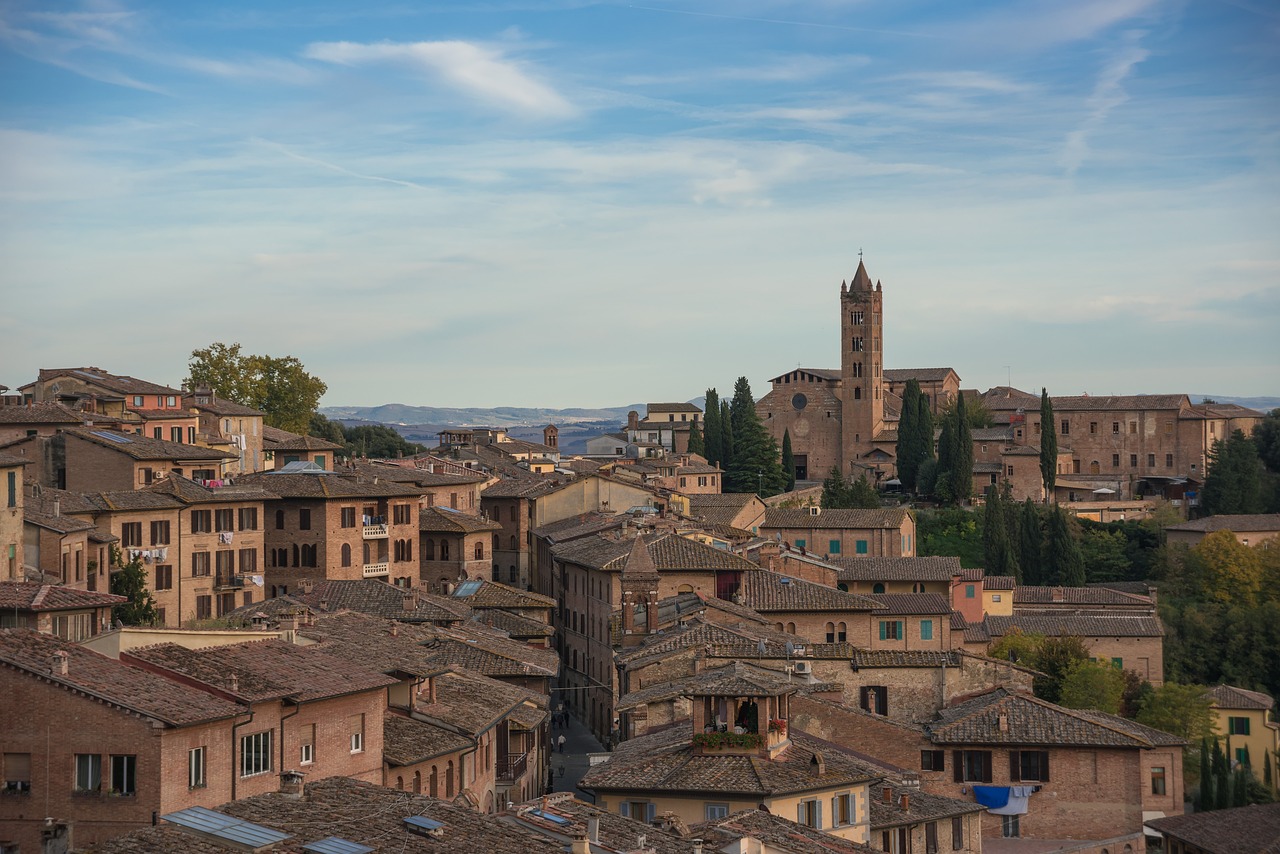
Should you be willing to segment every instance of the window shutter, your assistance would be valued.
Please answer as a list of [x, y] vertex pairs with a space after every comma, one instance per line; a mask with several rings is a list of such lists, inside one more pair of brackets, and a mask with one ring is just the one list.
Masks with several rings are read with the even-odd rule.
[[653, 823], [656, 816], [656, 805], [651, 802], [646, 805], [646, 817], [645, 819], [647, 823]]
[[963, 767], [963, 752], [959, 750], [953, 750], [953, 776], [955, 782], [964, 782]]
[[620, 814], [625, 817], [630, 817], [630, 803], [624, 800], [620, 805]]
[[860, 706], [863, 710], [872, 711], [869, 707], [869, 691], [868, 687], [864, 686], [859, 689], [860, 693]]
[[887, 624], [886, 621], [879, 621], [879, 640], [886, 640], [886, 628]]
[[805, 824], [805, 802], [801, 801], [797, 807], [797, 823], [803, 825]]
[[888, 690], [887, 686], [880, 686], [877, 691], [877, 713], [883, 716], [888, 716]]
[[1020, 767], [1020, 752], [1012, 749], [1009, 753], [1009, 778], [1011, 782], [1021, 782]]
[[814, 824], [815, 829], [820, 829], [823, 827], [822, 816], [822, 800], [814, 800], [813, 803], [816, 815], [815, 826]]
[[1042, 751], [1041, 758], [1041, 782], [1047, 782], [1050, 780], [1049, 761], [1049, 751]]
[[992, 768], [993, 764], [991, 751], [983, 751], [981, 755], [983, 768], [982, 781], [986, 783], [992, 782]]

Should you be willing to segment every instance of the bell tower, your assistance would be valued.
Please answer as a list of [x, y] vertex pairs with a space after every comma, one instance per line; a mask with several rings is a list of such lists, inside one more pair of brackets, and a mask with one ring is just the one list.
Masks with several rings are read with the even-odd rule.
[[841, 469], [847, 475], [852, 473], [852, 464], [872, 450], [872, 440], [884, 427], [882, 309], [882, 290], [879, 281], [873, 286], [861, 258], [855, 276], [849, 284], [842, 283], [840, 297], [841, 319], [841, 409], [842, 449]]

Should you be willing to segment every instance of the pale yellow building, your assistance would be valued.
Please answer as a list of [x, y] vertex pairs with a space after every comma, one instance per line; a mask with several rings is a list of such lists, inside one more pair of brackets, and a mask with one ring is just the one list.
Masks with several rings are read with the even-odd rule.
[[1247, 763], [1259, 780], [1263, 780], [1264, 757], [1270, 753], [1273, 773], [1280, 769], [1280, 725], [1274, 719], [1275, 700], [1267, 694], [1219, 684], [1208, 691], [1213, 700], [1216, 719], [1216, 732], [1229, 743], [1231, 762]]

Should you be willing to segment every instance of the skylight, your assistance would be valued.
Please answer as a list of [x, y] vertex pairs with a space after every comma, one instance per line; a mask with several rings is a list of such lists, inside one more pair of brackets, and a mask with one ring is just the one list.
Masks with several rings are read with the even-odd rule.
[[189, 830], [246, 846], [253, 850], [276, 844], [291, 838], [292, 834], [285, 833], [226, 815], [216, 811], [201, 807], [191, 807], [161, 817], [165, 820]]

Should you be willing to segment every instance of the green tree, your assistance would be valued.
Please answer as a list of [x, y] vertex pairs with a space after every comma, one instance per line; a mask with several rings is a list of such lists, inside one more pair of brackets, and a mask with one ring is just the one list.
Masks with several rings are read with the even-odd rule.
[[[719, 420], [720, 434], [720, 449], [721, 457], [719, 466], [727, 472], [731, 469], [735, 452], [735, 439], [732, 429], [730, 402], [721, 400], [720, 405], [720, 416]], [[748, 490], [738, 490], [733, 491], [750, 491]]]
[[702, 431], [699, 422], [696, 421], [691, 424], [688, 445], [688, 453], [706, 457], [706, 449]]
[[1084, 586], [1086, 578], [1083, 560], [1078, 539], [1073, 527], [1072, 522], [1065, 510], [1055, 506], [1048, 513], [1044, 559], [1044, 574], [1043, 583], [1077, 587]]
[[851, 499], [848, 484], [838, 466], [833, 466], [824, 482], [820, 500], [820, 504], [823, 509], [833, 509], [846, 507]]
[[1047, 501], [1056, 500], [1055, 491], [1058, 448], [1056, 425], [1052, 402], [1045, 388], [1042, 388], [1041, 408], [1040, 413], [1041, 426], [1040, 468]]
[[733, 453], [729, 468], [729, 476], [736, 492], [756, 492], [763, 497], [779, 494], [785, 489], [786, 481], [780, 462], [780, 455], [777, 442], [764, 426], [755, 409], [754, 402], [747, 379], [743, 377], [737, 381], [734, 398], [737, 413], [734, 419], [737, 425], [733, 435]]
[[934, 419], [929, 398], [922, 393], [917, 399], [917, 413], [915, 425], [915, 441], [917, 445], [916, 456], [918, 461], [916, 477], [918, 486], [920, 479], [920, 470], [927, 464], [935, 462], [934, 435]]
[[794, 490], [796, 482], [796, 476], [795, 463], [789, 429], [784, 429], [781, 454], [781, 467], [785, 482], [784, 491], [790, 492]]
[[969, 499], [972, 495], [973, 487], [973, 444], [970, 421], [968, 419], [964, 393], [959, 393], [956, 400], [954, 445], [952, 464], [951, 493], [953, 500], [962, 501]]
[[1206, 536], [1190, 550], [1190, 559], [1199, 562], [1206, 581], [1208, 597], [1224, 603], [1239, 605], [1251, 605], [1256, 603], [1262, 590], [1263, 564], [1258, 551], [1240, 542], [1231, 531], [1215, 531]]
[[[1228, 808], [1232, 801], [1232, 791], [1229, 764], [1216, 738], [1213, 741], [1213, 757], [1212, 762], [1214, 781], [1215, 809], [1221, 809]], [[1228, 739], [1227, 751], [1231, 750]]]
[[944, 415], [941, 428], [932, 494], [940, 501], [944, 503], [949, 503], [954, 500], [954, 494], [952, 490], [953, 469], [955, 465], [955, 419], [953, 415]]
[[1016, 577], [1018, 573], [1018, 563], [1010, 537], [1008, 526], [1008, 516], [1005, 509], [1006, 494], [1000, 487], [990, 486], [986, 492], [986, 502], [982, 516], [984, 557], [984, 567], [987, 575], [1004, 575]]
[[1112, 714], [1119, 714], [1126, 684], [1124, 674], [1118, 667], [1086, 661], [1072, 669], [1062, 681], [1059, 704], [1068, 708], [1097, 710]]
[[988, 648], [987, 654], [990, 658], [1022, 663], [1027, 666], [1034, 661], [1044, 640], [1044, 635], [1032, 633], [1025, 633], [1019, 628], [1014, 626], [1006, 634]]
[[931, 457], [925, 459], [920, 466], [917, 475], [917, 495], [934, 495], [938, 476], [938, 464], [936, 459]]
[[1272, 766], [1272, 753], [1269, 751], [1264, 754], [1264, 773], [1263, 782], [1266, 788], [1274, 794], [1275, 789], [1274, 786]]
[[1212, 765], [1212, 761], [1216, 744], [1216, 739], [1212, 742], [1206, 737], [1201, 741], [1200, 758], [1199, 789], [1196, 804], [1197, 811], [1203, 812], [1213, 809], [1216, 805], [1216, 794], [1214, 790], [1215, 775]]
[[1280, 473], [1280, 407], [1270, 411], [1265, 418], [1255, 424], [1252, 433], [1252, 438], [1261, 461], [1268, 470], [1272, 472]]
[[317, 412], [312, 414], [308, 427], [308, 435], [324, 439], [345, 446], [347, 442], [346, 431], [340, 422], [332, 420]]
[[1205, 513], [1211, 515], [1249, 514], [1261, 512], [1262, 506], [1261, 479], [1262, 467], [1257, 448], [1240, 430], [1235, 430], [1228, 439], [1215, 442], [1210, 453], [1208, 471], [1202, 490], [1202, 506]]
[[345, 455], [384, 459], [415, 455], [427, 451], [424, 446], [405, 440], [403, 436], [394, 429], [384, 425], [362, 425], [345, 428]]
[[704, 418], [705, 425], [704, 440], [706, 451], [705, 455], [709, 463], [713, 465], [720, 465], [723, 456], [722, 447], [720, 418], [721, 418], [719, 397], [715, 388], [709, 388], [706, 392], [706, 398]]
[[1069, 674], [1090, 660], [1090, 654], [1088, 649], [1080, 638], [1071, 636], [1066, 637], [1047, 637], [1039, 645], [1032, 662], [1026, 665], [1044, 674], [1033, 679], [1033, 688], [1036, 696], [1053, 703], [1060, 703], [1063, 684]]
[[[1189, 744], [1204, 742], [1213, 735], [1216, 718], [1211, 699], [1203, 686], [1166, 682], [1158, 688], [1155, 688], [1143, 703], [1136, 717], [1138, 722], [1187, 740]], [[1208, 762], [1207, 753], [1200, 761]]]
[[1127, 543], [1123, 534], [1118, 531], [1089, 527], [1082, 530], [1080, 540], [1080, 548], [1088, 582], [1103, 582], [1124, 580], [1129, 576], [1130, 563], [1126, 550]]
[[916, 513], [918, 552], [921, 556], [945, 555], [958, 557], [964, 568], [981, 568], [984, 562], [981, 532], [977, 515], [961, 508], [948, 507], [938, 510], [921, 510]]
[[850, 485], [850, 507], [854, 509], [877, 509], [881, 507], [879, 495], [874, 486], [870, 484], [864, 472], [857, 481], [853, 481]]
[[115, 595], [127, 597], [128, 601], [113, 607], [113, 620], [129, 626], [154, 625], [158, 619], [155, 602], [147, 585], [147, 575], [140, 556], [125, 563], [120, 549], [112, 546], [110, 552], [110, 561], [114, 568], [110, 575], [110, 592]]
[[267, 425], [299, 434], [307, 432], [311, 417], [327, 388], [323, 381], [307, 372], [300, 360], [293, 356], [280, 357], [252, 355], [242, 355], [240, 344], [226, 345], [217, 341], [206, 348], [194, 350], [189, 361], [188, 389], [203, 385], [210, 387], [218, 396], [261, 410]]
[[897, 429], [897, 439], [895, 447], [897, 475], [904, 489], [915, 491], [922, 447], [918, 430], [919, 400], [922, 396], [919, 384], [915, 377], [908, 380], [902, 399], [901, 413]]
[[1020, 577], [1018, 582], [1030, 585], [1043, 585], [1042, 571], [1044, 534], [1041, 525], [1040, 513], [1029, 497], [1023, 502], [1019, 515], [1018, 536]]

